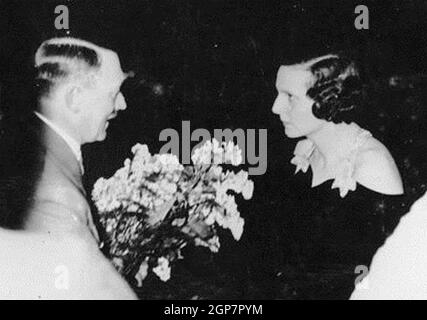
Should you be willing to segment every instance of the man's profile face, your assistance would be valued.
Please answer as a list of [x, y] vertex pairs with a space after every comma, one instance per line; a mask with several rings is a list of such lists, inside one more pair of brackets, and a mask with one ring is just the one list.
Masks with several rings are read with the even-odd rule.
[[97, 141], [103, 141], [107, 135], [107, 129], [109, 125], [109, 121], [116, 117], [119, 111], [126, 109], [127, 105], [124, 97], [120, 90], [122, 84], [126, 77], [120, 66], [120, 62], [116, 54], [111, 53], [110, 55], [104, 57], [102, 69], [98, 76], [96, 76], [96, 81], [92, 87], [85, 89], [84, 96], [84, 105], [81, 111], [82, 113], [80, 131], [82, 143], [89, 143]]

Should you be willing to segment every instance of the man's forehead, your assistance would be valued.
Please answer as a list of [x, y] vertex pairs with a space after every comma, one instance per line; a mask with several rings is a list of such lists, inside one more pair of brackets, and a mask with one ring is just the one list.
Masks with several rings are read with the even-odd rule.
[[116, 52], [107, 49], [99, 48], [98, 51], [98, 55], [100, 56], [101, 64], [99, 75], [100, 75], [103, 82], [108, 83], [108, 86], [120, 86], [123, 82], [128, 76], [121, 68], [120, 60]]
[[127, 74], [122, 70], [119, 57], [114, 51], [109, 50], [100, 48], [99, 53], [101, 57], [101, 72], [103, 76], [117, 83], [121, 83], [127, 78]]

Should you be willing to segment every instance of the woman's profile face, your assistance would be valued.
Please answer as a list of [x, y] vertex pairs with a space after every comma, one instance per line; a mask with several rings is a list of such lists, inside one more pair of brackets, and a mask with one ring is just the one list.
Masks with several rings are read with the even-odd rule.
[[306, 95], [309, 85], [312, 80], [312, 73], [299, 65], [292, 66], [282, 66], [279, 68], [276, 80], [276, 87], [278, 94], [272, 108], [273, 113], [279, 115], [285, 129], [286, 136], [290, 138], [296, 138], [309, 135], [320, 129], [324, 125], [325, 120], [319, 119], [314, 116], [312, 112], [312, 106], [314, 101]]

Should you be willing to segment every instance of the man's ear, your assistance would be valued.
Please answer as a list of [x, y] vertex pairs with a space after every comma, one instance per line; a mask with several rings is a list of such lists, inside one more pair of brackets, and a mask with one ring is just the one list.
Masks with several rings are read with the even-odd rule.
[[81, 109], [82, 103], [82, 89], [80, 86], [76, 85], [71, 85], [66, 89], [65, 96], [65, 100], [66, 106], [70, 111], [74, 113], [78, 113]]

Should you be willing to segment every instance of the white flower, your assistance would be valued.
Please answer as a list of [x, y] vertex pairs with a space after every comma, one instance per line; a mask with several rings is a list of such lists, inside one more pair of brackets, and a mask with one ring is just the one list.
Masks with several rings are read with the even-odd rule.
[[216, 165], [224, 163], [224, 150], [216, 139], [212, 139], [212, 148], [213, 164], [217, 164]]
[[222, 183], [218, 181], [212, 185], [215, 190], [215, 198], [216, 202], [220, 205], [222, 205], [226, 202], [228, 197], [227, 192], [227, 187], [225, 183]]
[[242, 151], [239, 146], [234, 144], [233, 141], [230, 141], [226, 144], [224, 144], [224, 151], [225, 149], [224, 156], [224, 162], [226, 163], [230, 163], [234, 166], [239, 166], [242, 162], [243, 161], [242, 156]]
[[223, 213], [218, 210], [216, 210], [212, 212], [213, 217], [215, 218], [215, 222], [220, 226], [224, 228], [226, 227], [223, 227], [225, 222], [225, 218], [223, 214]]
[[208, 226], [212, 225], [214, 224], [216, 220], [215, 219], [215, 214], [211, 213], [213, 214], [211, 214], [208, 216], [207, 217], [204, 221]]
[[165, 257], [161, 257], [159, 258], [158, 259], [158, 264], [154, 269], [153, 267], [153, 272], [163, 281], [165, 282], [169, 280], [170, 278], [171, 273], [171, 269], [169, 265], [169, 261]]
[[177, 185], [174, 183], [170, 183], [169, 181], [165, 180], [161, 180], [159, 184], [160, 189], [164, 192], [168, 194], [174, 194], [177, 190]]
[[127, 211], [130, 212], [135, 213], [140, 211], [140, 206], [139, 206], [136, 204], [131, 204], [131, 205], [127, 207]]
[[176, 226], [181, 227], [185, 224], [186, 220], [185, 218], [178, 218], [172, 221], [172, 226]]
[[182, 171], [183, 169], [182, 165], [179, 162], [179, 160], [177, 156], [172, 154], [159, 154], [161, 155], [156, 155], [156, 159], [160, 165], [162, 169], [162, 171], [167, 172]]
[[208, 217], [210, 215], [211, 211], [211, 209], [209, 207], [205, 206], [203, 206], [200, 210], [201, 215], [204, 217]]
[[111, 219], [107, 220], [107, 223], [105, 229], [106, 233], [108, 234], [112, 233], [117, 226], [117, 221], [114, 219]]
[[244, 186], [242, 190], [242, 194], [245, 200], [248, 200], [252, 198], [254, 189], [254, 185], [253, 181], [247, 181]]
[[231, 232], [235, 240], [239, 241], [241, 237], [243, 232], [244, 223], [244, 219], [236, 216], [230, 219], [225, 220], [224, 227], [230, 229]]
[[212, 174], [216, 177], [220, 177], [222, 173], [222, 169], [223, 170], [221, 166], [213, 166], [210, 170]]
[[135, 278], [137, 281], [137, 286], [140, 287], [142, 286], [142, 282], [146, 277], [148, 273], [148, 265], [147, 260], [146, 260], [142, 262], [138, 271], [135, 276]]
[[208, 240], [209, 245], [209, 249], [213, 252], [218, 252], [220, 247], [220, 244], [219, 237], [215, 235], [216, 236], [214, 236]]
[[211, 164], [212, 154], [212, 142], [210, 141], [206, 141], [202, 146], [194, 150], [191, 159], [194, 165], [207, 165]]
[[151, 155], [150, 153], [147, 145], [143, 145], [139, 143], [137, 143], [132, 147], [131, 152], [136, 156], [148, 159], [152, 156]]
[[223, 204], [224, 209], [227, 211], [227, 215], [232, 215], [236, 213], [238, 213], [237, 204], [236, 204], [234, 195], [226, 195], [226, 200]]
[[197, 238], [193, 239], [195, 240], [194, 244], [197, 246], [199, 246], [208, 247], [211, 251], [212, 252], [217, 253], [219, 250], [220, 246], [219, 237], [215, 235], [211, 238], [210, 238], [206, 241], [199, 238]]

